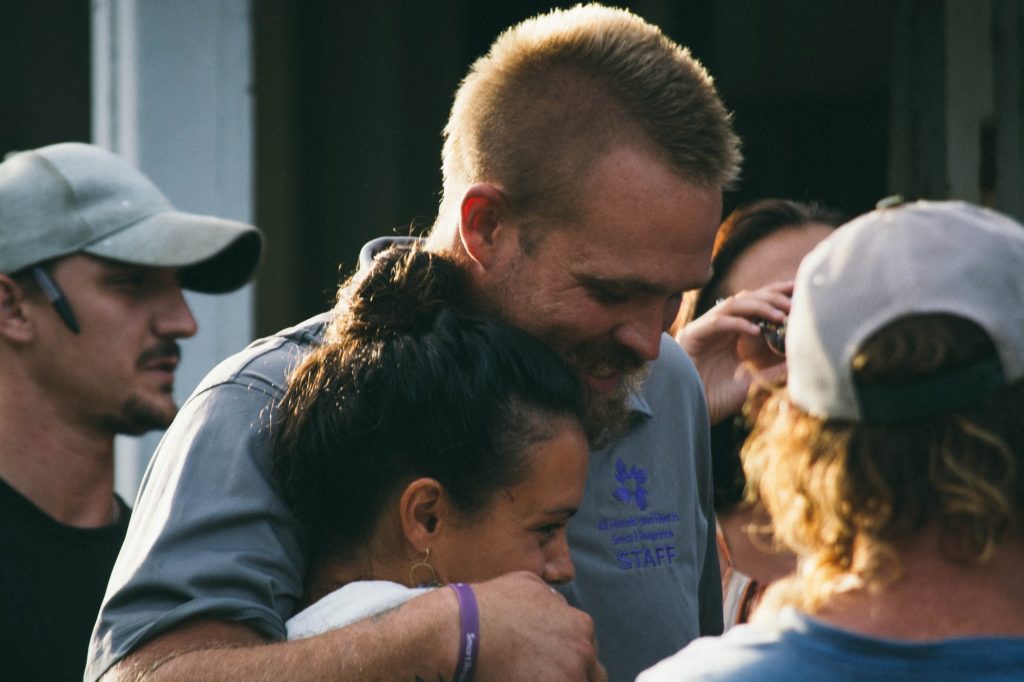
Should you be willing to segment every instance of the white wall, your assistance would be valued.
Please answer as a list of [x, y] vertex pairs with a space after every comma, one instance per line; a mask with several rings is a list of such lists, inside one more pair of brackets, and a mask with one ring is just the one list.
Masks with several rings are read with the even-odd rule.
[[[93, 142], [117, 153], [145, 171], [179, 209], [252, 222], [253, 158], [250, 21], [248, 0], [92, 0], [92, 84]], [[180, 404], [211, 367], [252, 340], [252, 285], [225, 297], [188, 293], [187, 297], [200, 327], [196, 337], [182, 342], [183, 357], [174, 390]], [[116, 489], [130, 502], [161, 433], [154, 432], [140, 438], [119, 437], [116, 442]]]

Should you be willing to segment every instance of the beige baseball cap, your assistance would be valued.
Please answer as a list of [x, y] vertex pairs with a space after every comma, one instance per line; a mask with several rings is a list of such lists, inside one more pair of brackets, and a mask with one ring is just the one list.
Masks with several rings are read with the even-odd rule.
[[[983, 399], [999, 387], [1024, 378], [1024, 226], [1001, 213], [960, 201], [918, 202], [868, 212], [842, 226], [808, 253], [798, 270], [786, 335], [789, 396], [796, 406], [816, 417], [869, 423], [892, 423], [947, 412]], [[978, 324], [992, 340], [998, 355], [954, 373], [884, 390], [860, 388], [855, 384], [851, 362], [863, 343], [876, 331], [898, 319], [919, 314], [951, 314]]]
[[34, 150], [9, 154], [0, 165], [0, 272], [11, 273], [53, 258], [80, 252], [137, 265], [179, 268], [182, 287], [206, 293], [221, 293], [239, 288], [251, 277], [259, 260], [262, 238], [254, 226], [210, 216], [179, 212], [145, 175], [117, 156], [94, 145], [72, 142], [56, 144]]

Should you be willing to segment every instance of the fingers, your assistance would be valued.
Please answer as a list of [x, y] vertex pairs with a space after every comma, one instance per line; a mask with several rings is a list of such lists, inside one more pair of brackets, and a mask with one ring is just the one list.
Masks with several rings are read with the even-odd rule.
[[720, 316], [739, 316], [749, 319], [766, 320], [778, 323], [784, 322], [791, 308], [791, 296], [786, 292], [791, 291], [791, 283], [782, 283], [751, 291], [743, 291], [720, 301], [708, 314], [715, 313]]
[[575, 649], [578, 657], [576, 664], [569, 667], [576, 669], [576, 673], [570, 673], [570, 679], [583, 679], [579, 672], [585, 672], [585, 680], [599, 682], [608, 682], [607, 673], [597, 657], [598, 650], [593, 620], [584, 612], [569, 605], [564, 595], [551, 587], [552, 594], [559, 602], [558, 608], [563, 608], [573, 621], [573, 626], [569, 631], [575, 632], [577, 637]]
[[587, 634], [587, 646], [580, 651], [580, 656], [585, 664], [586, 678], [589, 682], [607, 682], [607, 673], [603, 666], [598, 659], [598, 650], [593, 622], [586, 614], [581, 611], [576, 611], [581, 619], [581, 626]]
[[792, 280], [785, 280], [772, 283], [761, 288], [782, 293], [791, 298], [794, 288], [795, 282]]
[[548, 679], [564, 681], [594, 680], [605, 682], [608, 676], [598, 660], [593, 621], [587, 614], [569, 605], [563, 595], [532, 573], [516, 572], [474, 586], [481, 609], [482, 627], [487, 629], [487, 643], [481, 646], [478, 672], [480, 678], [493, 679], [524, 680]]
[[592, 659], [592, 665], [587, 672], [587, 678], [588, 682], [607, 682], [608, 678], [607, 673], [601, 663], [595, 658]]
[[756, 335], [760, 333], [760, 329], [756, 324], [745, 318], [725, 315], [715, 315], [709, 312], [679, 330], [676, 335], [676, 340], [685, 351], [692, 357], [698, 356], [704, 349], [723, 344], [730, 347], [734, 342], [735, 334]]
[[[710, 348], [727, 349], [734, 345], [736, 335], [755, 337], [759, 337], [762, 330], [758, 323], [767, 320], [780, 324], [785, 321], [788, 308], [781, 310], [775, 307], [772, 302], [764, 299], [737, 296], [726, 299], [700, 317], [678, 330], [675, 339], [691, 357], [695, 356]], [[785, 305], [784, 300], [777, 301], [779, 305]]]

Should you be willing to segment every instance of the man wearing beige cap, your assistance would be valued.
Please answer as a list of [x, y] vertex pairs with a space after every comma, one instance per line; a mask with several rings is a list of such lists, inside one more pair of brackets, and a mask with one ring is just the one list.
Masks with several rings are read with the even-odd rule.
[[0, 518], [0, 637], [6, 652], [1, 667], [9, 679], [81, 680], [88, 640], [111, 569], [128, 524], [129, 508], [113, 491], [113, 443], [115, 434], [138, 434], [168, 426], [178, 410], [171, 393], [180, 352], [176, 340], [194, 335], [197, 325], [182, 294], [182, 288], [211, 293], [228, 292], [245, 284], [256, 266], [261, 246], [259, 231], [249, 225], [177, 211], [147, 178], [115, 155], [87, 144], [65, 143], [9, 155], [0, 166]]
[[639, 676], [638, 682], [683, 680], [1024, 680], [1024, 379], [1024, 226], [1004, 215], [965, 202], [921, 202], [873, 211], [838, 228], [803, 260], [797, 274], [786, 342], [788, 386], [775, 392], [764, 405], [742, 454], [749, 485], [771, 514], [774, 536], [799, 557], [795, 575], [770, 587], [752, 625], [735, 627], [720, 639], [702, 638]]

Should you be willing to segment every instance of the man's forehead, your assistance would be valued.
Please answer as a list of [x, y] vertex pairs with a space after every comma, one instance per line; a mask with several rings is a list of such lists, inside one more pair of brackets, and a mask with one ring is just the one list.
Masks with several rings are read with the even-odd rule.
[[711, 275], [710, 267], [703, 275], [697, 278], [682, 275], [678, 278], [670, 281], [660, 281], [639, 275], [626, 274], [622, 275], [593, 273], [582, 271], [573, 273], [575, 278], [583, 284], [599, 287], [614, 288], [637, 293], [656, 295], [673, 295], [691, 289], [698, 288], [709, 280]]
[[145, 272], [170, 271], [176, 271], [180, 268], [137, 264], [112, 259], [83, 252], [76, 252], [53, 260], [52, 265], [55, 270], [64, 267], [82, 267], [101, 272], [114, 272], [141, 271]]
[[711, 241], [701, 250], [691, 252], [674, 249], [662, 249], [624, 244], [603, 246], [595, 242], [581, 242], [574, 248], [563, 248], [563, 257], [561, 265], [571, 277], [583, 284], [612, 287], [639, 293], [662, 294], [673, 294], [702, 286], [711, 277]]

